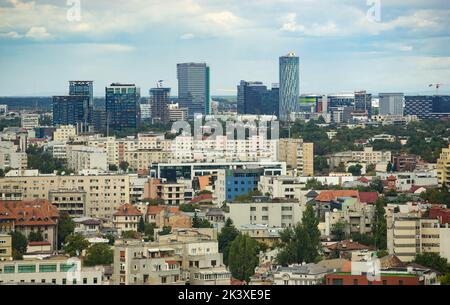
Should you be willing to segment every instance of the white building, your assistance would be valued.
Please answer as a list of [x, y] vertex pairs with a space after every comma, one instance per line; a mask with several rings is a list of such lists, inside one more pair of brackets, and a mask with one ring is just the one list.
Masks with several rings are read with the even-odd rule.
[[313, 263], [297, 265], [292, 265], [285, 267], [279, 266], [273, 273], [274, 285], [316, 285], [320, 284], [327, 273], [327, 269], [323, 267]]
[[107, 156], [101, 149], [92, 147], [82, 146], [69, 145], [67, 148], [67, 153], [68, 167], [76, 172], [79, 172], [86, 169], [96, 169], [104, 171], [108, 170]]
[[29, 113], [25, 113], [21, 115], [21, 124], [22, 128], [31, 129], [36, 128], [34, 127], [39, 127], [39, 120], [40, 116], [39, 114]]

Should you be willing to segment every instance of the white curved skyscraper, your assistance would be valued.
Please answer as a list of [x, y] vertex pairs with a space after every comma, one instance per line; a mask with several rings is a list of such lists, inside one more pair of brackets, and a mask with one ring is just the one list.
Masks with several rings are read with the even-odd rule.
[[297, 57], [295, 53], [291, 52], [285, 56], [281, 56], [279, 59], [279, 92], [280, 96], [279, 101], [279, 119], [282, 121], [287, 121], [290, 113], [296, 111], [298, 103], [299, 97], [299, 57]]

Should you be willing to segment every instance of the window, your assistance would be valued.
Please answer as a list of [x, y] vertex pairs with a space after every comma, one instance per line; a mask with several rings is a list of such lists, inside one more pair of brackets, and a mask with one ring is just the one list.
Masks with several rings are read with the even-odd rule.
[[36, 271], [36, 265], [19, 265], [18, 268], [18, 273], [35, 273]]
[[256, 207], [250, 207], [250, 211], [256, 211]]
[[56, 279], [52, 279], [52, 284], [56, 284]]
[[67, 283], [67, 279], [63, 279], [62, 282], [63, 285], [66, 285]]
[[404, 284], [403, 280], [399, 280], [399, 285], [403, 285]]
[[83, 278], [83, 284], [87, 284], [87, 278]]
[[55, 264], [46, 264], [44, 265], [39, 265], [39, 272], [56, 272], [57, 270], [57, 265]]
[[75, 267], [75, 264], [61, 264], [60, 267], [60, 272], [66, 272], [70, 270], [71, 268]]
[[3, 273], [15, 273], [15, 267], [14, 265], [10, 265], [8, 266], [4, 266], [4, 270]]

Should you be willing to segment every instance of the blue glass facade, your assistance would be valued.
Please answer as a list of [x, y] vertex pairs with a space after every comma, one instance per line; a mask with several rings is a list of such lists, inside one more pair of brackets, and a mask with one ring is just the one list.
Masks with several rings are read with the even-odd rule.
[[105, 88], [106, 94], [105, 104], [106, 106], [107, 124], [111, 130], [135, 129], [138, 128], [139, 120], [139, 108], [140, 90], [133, 84], [117, 84], [115, 83]]
[[78, 123], [85, 123], [89, 122], [89, 96], [53, 96], [53, 125], [75, 125]]
[[279, 119], [282, 121], [288, 121], [289, 113], [297, 111], [298, 102], [299, 98], [299, 57], [295, 56], [295, 53], [290, 53], [286, 56], [279, 57], [279, 90], [280, 95], [279, 102]]
[[258, 190], [258, 183], [264, 171], [263, 169], [237, 169], [235, 170], [226, 170], [225, 175], [225, 188], [226, 192], [225, 196], [226, 200], [230, 202], [234, 200], [237, 196], [241, 195], [245, 195], [252, 191]]

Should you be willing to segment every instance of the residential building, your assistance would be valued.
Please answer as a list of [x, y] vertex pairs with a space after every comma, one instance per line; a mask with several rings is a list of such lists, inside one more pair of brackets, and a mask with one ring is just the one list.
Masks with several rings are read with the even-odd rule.
[[40, 116], [39, 114], [29, 113], [23, 113], [21, 116], [21, 124], [22, 128], [29, 129], [34, 129], [35, 127], [39, 127], [39, 122]]
[[300, 176], [314, 176], [314, 143], [307, 143], [303, 142], [303, 139], [279, 139], [279, 160], [286, 162], [287, 168], [292, 169]]
[[173, 229], [183, 229], [192, 227], [192, 217], [186, 214], [187, 213], [180, 212], [178, 207], [176, 206], [160, 205], [156, 206], [152, 205], [148, 205], [146, 213], [147, 222], [155, 224], [156, 228], [170, 227]]
[[445, 186], [450, 189], [450, 144], [448, 148], [443, 148], [441, 153], [437, 161], [437, 170], [438, 182], [441, 187]]
[[62, 142], [64, 143], [74, 139], [76, 136], [76, 127], [72, 125], [59, 125], [53, 133], [53, 140], [56, 142]]
[[395, 254], [402, 262], [410, 262], [414, 260], [416, 255], [424, 253], [436, 253], [445, 258], [450, 260], [450, 228], [447, 224], [441, 225], [438, 218], [424, 218], [417, 214], [389, 213], [387, 219], [387, 238], [388, 250], [390, 254]]
[[241, 203], [237, 202], [229, 203], [229, 214], [227, 215], [233, 222], [236, 227], [251, 224], [260, 224], [267, 225], [270, 227], [292, 227], [301, 221], [305, 206], [300, 205], [297, 200], [290, 200], [285, 198], [273, 199], [265, 197], [253, 197], [252, 202]]
[[113, 215], [113, 225], [117, 230], [119, 234], [126, 231], [137, 231], [139, 222], [143, 215], [134, 205], [129, 204], [125, 204], [118, 207], [117, 211]]
[[148, 182], [144, 184], [144, 199], [162, 199], [165, 205], [179, 205], [185, 203], [185, 197], [184, 199], [185, 189], [185, 185], [182, 183], [171, 182], [164, 179], [151, 178]]
[[60, 213], [66, 213], [72, 217], [81, 217], [86, 215], [86, 192], [78, 190], [53, 190], [49, 192], [48, 199], [51, 204], [57, 208]]
[[48, 200], [50, 191], [71, 190], [86, 191], [86, 216], [93, 217], [112, 219], [112, 215], [119, 206], [129, 202], [130, 198], [130, 192], [129, 188], [130, 182], [128, 175], [81, 175], [59, 176], [55, 174], [47, 175], [39, 175], [37, 173], [24, 176], [13, 176], [0, 178], [0, 189], [8, 191], [5, 197], [14, 198], [20, 198], [27, 201], [38, 199]]
[[245, 195], [258, 189], [258, 184], [260, 177], [264, 174], [264, 170], [261, 168], [257, 168], [253, 169], [229, 169], [218, 172], [217, 177], [215, 184], [216, 193], [219, 203], [228, 202], [234, 201], [237, 196], [241, 195]]
[[57, 226], [59, 218], [59, 213], [56, 207], [52, 206], [47, 200], [34, 200], [32, 201], [0, 201], [0, 221], [3, 225], [0, 227], [3, 231], [3, 233], [8, 233], [11, 231], [18, 231], [28, 237], [31, 232], [41, 232], [44, 240], [50, 243], [53, 251], [57, 246]]
[[297, 104], [299, 99], [299, 57], [296, 56], [295, 53], [291, 52], [285, 56], [281, 56], [279, 59], [279, 84], [280, 88], [279, 91], [280, 95], [279, 102], [279, 119], [282, 121], [287, 121], [291, 112], [296, 112], [297, 108]]
[[[12, 251], [12, 236], [8, 234], [0, 234], [0, 261], [11, 260], [12, 260], [13, 256]], [[0, 232], [3, 231], [0, 227]], [[0, 218], [2, 217], [0, 213]], [[1, 225], [1, 220], [0, 223]]]
[[379, 93], [379, 101], [380, 105], [379, 106], [380, 110], [379, 111], [380, 115], [390, 115], [403, 116], [403, 112], [404, 94], [402, 93]]
[[240, 232], [249, 236], [253, 239], [257, 241], [266, 245], [271, 248], [280, 242], [280, 232], [285, 228], [277, 227], [269, 227], [268, 225], [258, 224], [246, 224], [248, 225], [243, 225], [237, 228]]
[[273, 285], [317, 285], [321, 284], [324, 278], [327, 273], [327, 269], [318, 265], [313, 263], [308, 264], [294, 265], [290, 265], [287, 267], [279, 266], [274, 270], [273, 275]]
[[210, 102], [210, 67], [205, 63], [179, 63], [177, 66], [178, 92], [178, 100], [181, 107], [188, 109], [188, 117], [193, 118], [196, 113], [206, 115], [210, 114], [211, 107]]
[[89, 170], [94, 169], [106, 172], [108, 170], [107, 155], [102, 149], [93, 147], [73, 145], [67, 145], [67, 160], [68, 168], [73, 170], [77, 173], [83, 170]]
[[6, 170], [7, 168], [12, 169], [17, 169], [21, 170], [26, 169], [28, 165], [27, 162], [28, 158], [26, 152], [20, 150], [18, 146], [13, 143], [15, 142], [9, 141], [0, 141], [0, 169]]
[[112, 83], [111, 85], [105, 88], [106, 100], [107, 128], [114, 130], [121, 130], [129, 128], [132, 129], [136, 129], [139, 124], [139, 107], [140, 89], [133, 84]]

